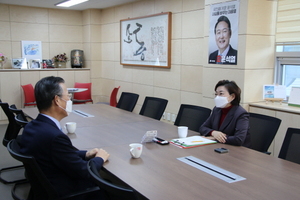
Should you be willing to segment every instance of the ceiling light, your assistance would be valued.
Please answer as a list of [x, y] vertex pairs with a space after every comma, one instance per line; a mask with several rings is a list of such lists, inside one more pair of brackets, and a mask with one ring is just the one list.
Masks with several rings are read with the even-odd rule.
[[85, 2], [89, 0], [69, 0], [56, 4], [54, 5], [56, 6], [65, 7], [69, 7]]

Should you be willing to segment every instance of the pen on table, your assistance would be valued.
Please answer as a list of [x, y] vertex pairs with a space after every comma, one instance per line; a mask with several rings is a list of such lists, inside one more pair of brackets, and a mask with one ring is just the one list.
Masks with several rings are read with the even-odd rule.
[[199, 142], [204, 142], [202, 141], [191, 141], [192, 143]]

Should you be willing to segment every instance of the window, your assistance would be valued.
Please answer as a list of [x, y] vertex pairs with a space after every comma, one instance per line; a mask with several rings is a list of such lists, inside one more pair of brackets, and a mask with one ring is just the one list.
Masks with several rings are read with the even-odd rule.
[[300, 87], [300, 43], [277, 43], [276, 48], [276, 55], [277, 63], [275, 73], [275, 80], [276, 84], [283, 85], [287, 87], [286, 93], [289, 97], [292, 86], [293, 87]]

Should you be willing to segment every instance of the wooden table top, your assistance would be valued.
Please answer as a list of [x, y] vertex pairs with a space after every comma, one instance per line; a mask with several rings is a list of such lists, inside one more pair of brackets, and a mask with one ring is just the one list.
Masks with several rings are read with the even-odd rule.
[[[74, 105], [72, 109], [77, 109], [95, 116], [90, 118], [85, 118], [74, 113], [62, 120], [61, 124], [71, 121], [77, 122], [77, 128], [75, 134], [69, 135], [75, 147], [82, 149], [90, 149], [96, 147], [100, 147], [106, 150], [111, 155], [108, 162], [103, 166], [109, 171], [135, 189], [149, 199], [235, 199], [299, 199], [300, 192], [299, 188], [300, 184], [300, 165], [252, 150], [247, 148], [221, 144], [215, 144], [187, 149], [182, 149], [172, 145], [161, 145], [154, 143], [148, 143], [144, 144], [142, 154], [140, 158], [136, 159], [131, 158], [129, 151], [129, 144], [135, 142], [140, 142], [146, 131], [151, 130], [158, 130], [158, 136], [164, 139], [169, 140], [177, 138], [177, 127], [166, 123], [102, 104], [87, 104], [83, 105]], [[229, 171], [245, 178], [247, 179], [233, 183], [228, 183], [176, 159], [184, 156], [193, 156]], [[25, 108], [23, 111], [33, 117], [37, 115], [37, 108]], [[229, 149], [229, 153], [223, 154], [214, 153], [214, 148], [223, 147]], [[188, 136], [199, 134], [189, 130]]]

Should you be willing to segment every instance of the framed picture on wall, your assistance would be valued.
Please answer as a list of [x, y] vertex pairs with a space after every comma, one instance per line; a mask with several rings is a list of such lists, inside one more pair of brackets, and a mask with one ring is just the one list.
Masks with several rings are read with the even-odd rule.
[[35, 59], [42, 59], [42, 45], [41, 41], [21, 41], [22, 47], [22, 57], [28, 59], [26, 60]]
[[171, 67], [171, 23], [172, 12], [166, 12], [158, 14], [136, 18], [124, 19], [120, 21], [120, 63], [123, 65], [156, 67], [167, 68]]

